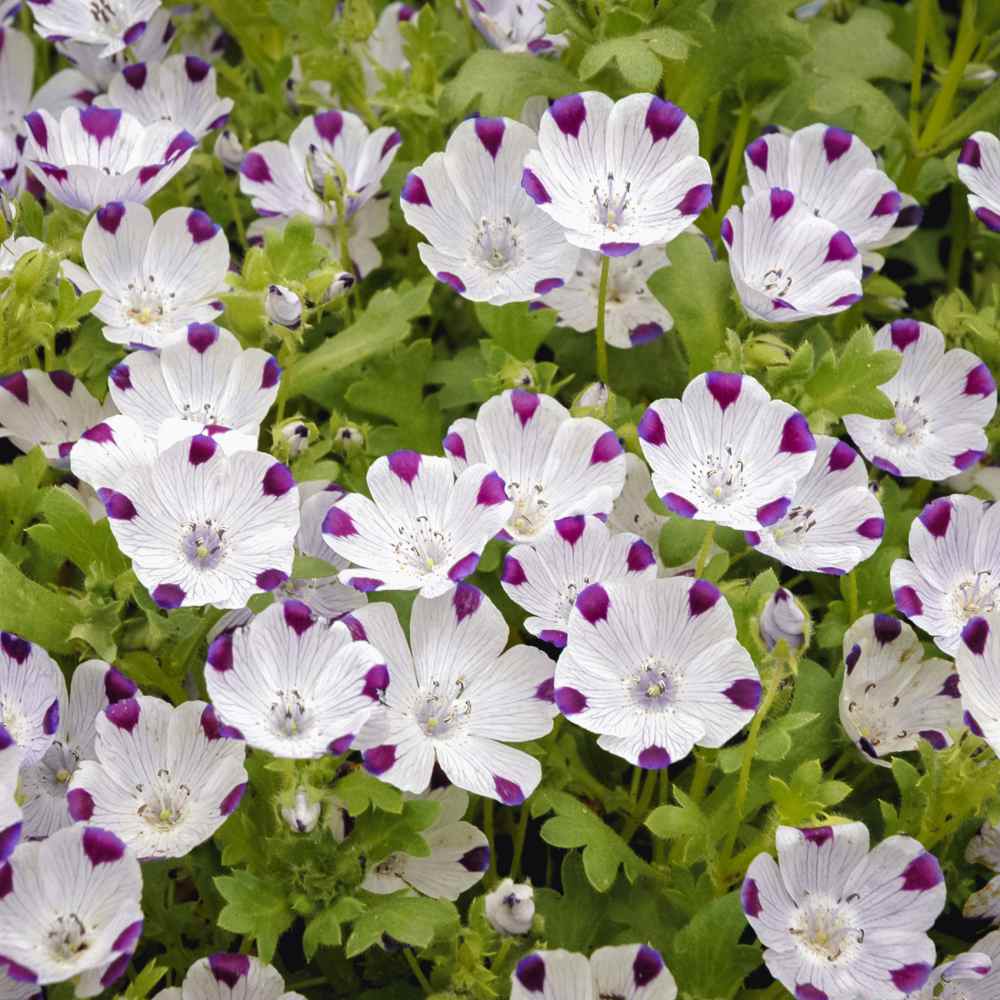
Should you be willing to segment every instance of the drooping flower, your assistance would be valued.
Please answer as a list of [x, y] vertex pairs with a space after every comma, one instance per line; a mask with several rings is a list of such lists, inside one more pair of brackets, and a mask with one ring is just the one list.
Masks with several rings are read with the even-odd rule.
[[601, 1000], [612, 996], [624, 1000], [675, 1000], [677, 993], [676, 983], [659, 952], [648, 945], [623, 945], [603, 947], [594, 952], [588, 961], [585, 956], [563, 950], [539, 951], [530, 953], [520, 960], [512, 975], [511, 1000]]
[[406, 791], [421, 793], [429, 787], [435, 761], [452, 783], [471, 792], [518, 806], [536, 789], [542, 769], [535, 758], [506, 744], [539, 738], [550, 731], [556, 710], [552, 702], [552, 661], [540, 650], [519, 644], [503, 652], [509, 637], [508, 626], [492, 602], [474, 587], [461, 583], [452, 593], [431, 599], [418, 596], [412, 607], [409, 647], [391, 604], [370, 604], [344, 619], [359, 638], [367, 638], [388, 660], [391, 684], [355, 745], [362, 749], [366, 770]]
[[82, 109], [71, 107], [64, 110], [58, 119], [45, 110], [33, 111], [25, 117], [29, 132], [26, 150], [27, 163], [33, 174], [53, 198], [76, 210], [88, 213], [110, 202], [144, 202], [169, 182], [188, 162], [196, 141], [190, 134], [167, 122], [144, 125], [132, 116], [117, 109], [90, 106]]
[[505, 52], [541, 54], [560, 49], [567, 44], [566, 36], [547, 34], [546, 16], [551, 4], [548, 0], [468, 0], [468, 12], [471, 21], [491, 47]]
[[24, 453], [38, 446], [51, 464], [58, 468], [69, 468], [69, 451], [85, 430], [116, 412], [113, 401], [109, 398], [102, 404], [93, 397], [82, 382], [66, 371], [45, 372], [37, 369], [28, 369], [0, 378], [0, 438], [7, 437]]
[[217, 953], [198, 960], [190, 966], [180, 987], [167, 988], [156, 994], [155, 1000], [306, 1000], [299, 992], [285, 990], [284, 980], [277, 970], [253, 956], [234, 953]]
[[302, 303], [300, 297], [292, 290], [284, 286], [272, 284], [268, 289], [265, 299], [265, 312], [270, 322], [291, 329], [297, 329], [301, 323], [302, 313]]
[[607, 518], [607, 524], [612, 533], [632, 532], [645, 540], [662, 568], [659, 552], [659, 539], [663, 525], [669, 522], [669, 518], [652, 510], [646, 500], [653, 489], [652, 481], [648, 465], [638, 456], [628, 451], [625, 455], [626, 473], [624, 486]]
[[790, 592], [784, 588], [778, 588], [768, 599], [760, 616], [759, 627], [761, 637], [767, 649], [772, 651], [779, 641], [784, 641], [792, 650], [800, 648], [805, 640], [806, 622], [806, 615], [802, 607]]
[[815, 459], [811, 468], [795, 489], [787, 512], [772, 524], [747, 532], [747, 542], [762, 552], [797, 570], [843, 575], [871, 556], [879, 546], [884, 530], [884, 518], [880, 503], [869, 487], [867, 470], [855, 451], [847, 444], [829, 436], [819, 435], [816, 439]]
[[957, 166], [959, 178], [971, 192], [968, 197], [969, 207], [980, 221], [992, 231], [1000, 232], [1000, 139], [997, 135], [984, 131], [978, 131], [964, 142]]
[[861, 278], [862, 268], [861, 257], [848, 234], [826, 219], [816, 216], [793, 191], [775, 187], [755, 194], [740, 208], [733, 205], [722, 222], [721, 234], [729, 250], [730, 270], [742, 304], [748, 314], [769, 323], [796, 322], [810, 317], [828, 315], [844, 310], [862, 298]]
[[487, 920], [496, 932], [501, 934], [512, 935], [523, 935], [530, 931], [534, 920], [535, 908], [532, 885], [523, 883], [517, 884], [510, 878], [505, 878], [490, 892], [486, 895], [484, 902], [484, 912]]
[[565, 516], [609, 513], [624, 484], [625, 460], [622, 445], [609, 426], [591, 417], [573, 418], [563, 405], [551, 397], [516, 388], [493, 397], [481, 406], [476, 419], [461, 418], [450, 426], [442, 445], [458, 471], [470, 464], [484, 462], [502, 478], [514, 507], [504, 528], [515, 541], [530, 541], [542, 534], [554, 520]]
[[996, 411], [997, 391], [990, 369], [974, 353], [958, 348], [946, 351], [944, 336], [936, 326], [910, 319], [900, 319], [880, 328], [873, 343], [877, 350], [897, 350], [902, 356], [901, 366], [891, 379], [879, 387], [892, 403], [895, 411], [891, 419], [879, 420], [857, 414], [844, 415], [844, 425], [864, 455], [877, 467], [896, 476], [911, 476], [940, 481], [968, 468], [984, 457], [988, 444], [984, 429]]
[[908, 1000], [993, 1000], [1000, 990], [1000, 931], [990, 933], [976, 943], [975, 950], [963, 953], [942, 963], [934, 970], [923, 989], [909, 995]]
[[711, 172], [708, 163], [698, 155], [698, 129], [680, 108], [651, 94], [634, 94], [615, 102], [602, 93], [588, 92], [557, 99], [542, 116], [537, 148], [525, 156], [522, 185], [535, 202], [562, 227], [570, 244], [611, 256], [623, 256], [642, 248], [666, 244], [691, 225], [711, 200]]
[[711, 521], [734, 528], [753, 531], [776, 524], [789, 513], [796, 492], [814, 462], [816, 443], [804, 417], [789, 404], [771, 397], [755, 378], [738, 374], [711, 372], [696, 377], [685, 389], [681, 399], [659, 399], [650, 406], [637, 426], [640, 444], [653, 472], [652, 482], [666, 507], [680, 516]]
[[899, 1000], [926, 985], [935, 963], [935, 946], [926, 933], [945, 905], [945, 884], [938, 861], [914, 838], [892, 835], [869, 852], [869, 832], [863, 823], [856, 822], [801, 830], [781, 825], [776, 834], [778, 863], [768, 854], [759, 854], [750, 865], [741, 892], [743, 908], [754, 931], [765, 946], [764, 960], [772, 975], [800, 1000]]
[[60, 696], [66, 688], [58, 666], [44, 649], [10, 632], [2, 631], [0, 635], [0, 722], [21, 752], [21, 767], [27, 767], [36, 764], [50, 747], [58, 729], [61, 711], [66, 707], [60, 703]]
[[114, 832], [142, 859], [181, 857], [212, 836], [239, 804], [246, 787], [245, 744], [238, 734], [221, 723], [212, 706], [193, 700], [176, 707], [160, 699], [141, 695], [111, 704], [96, 719], [95, 759], [81, 761], [71, 781], [67, 798], [71, 816], [75, 821], [93, 822]]
[[115, 834], [95, 826], [76, 825], [59, 830], [46, 840], [22, 843], [3, 869], [4, 894], [0, 895], [0, 965], [15, 982], [43, 985], [60, 982], [76, 977], [76, 995], [85, 997], [95, 996], [124, 974], [143, 929], [141, 905], [142, 879], [139, 862]]
[[453, 786], [430, 791], [418, 798], [440, 803], [440, 810], [433, 824], [421, 833], [431, 854], [424, 856], [417, 856], [397, 851], [367, 868], [362, 888], [377, 894], [387, 894], [409, 887], [430, 898], [454, 900], [482, 879], [489, 867], [490, 852], [488, 839], [478, 828], [462, 819], [468, 808], [468, 794], [459, 788]]
[[[673, 320], [669, 312], [649, 290], [646, 279], [669, 263], [658, 246], [646, 250], [611, 263], [609, 268], [605, 321], [605, 339], [612, 347], [625, 348], [640, 346], [659, 338], [673, 327]], [[557, 324], [582, 332], [592, 331], [595, 327], [602, 260], [603, 254], [582, 250], [573, 275], [567, 283], [543, 294], [539, 301], [558, 312]]]
[[655, 578], [657, 571], [656, 559], [650, 546], [636, 534], [614, 533], [596, 516], [574, 516], [555, 520], [552, 531], [540, 536], [534, 543], [514, 546], [505, 557], [501, 582], [506, 595], [530, 613], [523, 625], [528, 632], [558, 647], [565, 646], [567, 624], [578, 594], [594, 582], [638, 581]]
[[228, 128], [223, 128], [219, 133], [213, 145], [213, 152], [222, 164], [227, 173], [237, 173], [245, 156], [246, 152], [236, 133]]
[[948, 660], [924, 658], [920, 641], [912, 628], [893, 617], [877, 614], [866, 615], [853, 624], [843, 637], [843, 650], [846, 666], [839, 702], [840, 720], [849, 738], [871, 760], [889, 766], [888, 755], [918, 749], [921, 738], [937, 749], [943, 749], [953, 743], [949, 731], [962, 727], [962, 706], [959, 690], [959, 677]]
[[361, 48], [361, 61], [367, 92], [370, 98], [376, 97], [382, 88], [378, 69], [389, 72], [406, 72], [410, 66], [404, 50], [403, 37], [399, 27], [417, 16], [419, 12], [409, 5], [396, 0], [383, 9], [371, 34]]
[[929, 502], [912, 522], [909, 533], [909, 560], [897, 559], [891, 567], [890, 580], [897, 609], [919, 627], [930, 634], [943, 652], [953, 656], [960, 647], [962, 630], [971, 619], [994, 610], [1000, 598], [1000, 553], [995, 542], [1000, 535], [1000, 508], [971, 496], [955, 494]]
[[430, 242], [418, 245], [421, 259], [430, 272], [471, 301], [484, 301], [496, 305], [534, 299], [538, 294], [564, 284], [572, 276], [579, 252], [565, 241], [561, 228], [536, 206], [521, 187], [520, 180], [525, 155], [537, 146], [535, 134], [526, 126], [509, 118], [477, 118], [460, 123], [449, 138], [444, 152], [436, 152], [409, 174], [401, 192], [401, 203], [405, 219]]
[[322, 803], [313, 799], [307, 788], [301, 786], [295, 790], [294, 798], [291, 803], [282, 807], [281, 815], [286, 824], [293, 832], [302, 833], [308, 833], [313, 831], [317, 825], [322, 811]]
[[[23, 828], [23, 813], [16, 796], [23, 752], [5, 726], [0, 725], [0, 866], [6, 862], [20, 841]], [[6, 996], [3, 992], [3, 981], [0, 977], [0, 996]]]
[[388, 589], [419, 590], [426, 598], [443, 594], [475, 570], [484, 545], [503, 527], [512, 509], [499, 476], [488, 465], [476, 464], [456, 476], [448, 459], [418, 454], [412, 451], [398, 451], [376, 460], [368, 470], [367, 480], [372, 500], [356, 493], [346, 495], [327, 511], [323, 523], [323, 537], [332, 550], [358, 568], [341, 570], [340, 580], [364, 591]]
[[216, 297], [224, 289], [229, 263], [229, 246], [223, 230], [200, 210], [173, 208], [164, 213], [154, 224], [151, 212], [144, 205], [113, 202], [102, 206], [89, 223], [83, 237], [82, 249], [86, 270], [70, 262], [63, 262], [64, 273], [81, 290], [101, 289], [102, 297], [92, 311], [104, 324], [104, 336], [112, 342], [158, 349], [183, 338], [190, 324], [210, 323], [223, 309]]

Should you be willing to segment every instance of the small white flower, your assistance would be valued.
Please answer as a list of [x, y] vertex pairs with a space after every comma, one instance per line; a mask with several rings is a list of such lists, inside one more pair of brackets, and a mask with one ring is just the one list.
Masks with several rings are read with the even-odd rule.
[[270, 322], [291, 329], [296, 329], [300, 325], [302, 316], [302, 304], [298, 294], [283, 285], [271, 284], [268, 289], [265, 299], [265, 311]]
[[504, 52], [542, 54], [565, 47], [567, 43], [565, 35], [549, 35], [546, 30], [546, 15], [551, 6], [549, 0], [466, 0], [471, 21], [492, 47]]
[[959, 178], [971, 192], [968, 198], [969, 207], [980, 221], [990, 230], [1000, 233], [1000, 139], [997, 135], [983, 131], [975, 132], [963, 145], [957, 167]]
[[531, 952], [520, 961], [512, 975], [511, 1000], [601, 1000], [612, 997], [628, 1000], [676, 1000], [677, 986], [660, 953], [645, 944], [602, 947], [589, 958], [563, 950]]
[[53, 41], [68, 39], [77, 42], [101, 46], [100, 56], [107, 57], [114, 55], [139, 39], [146, 30], [148, 22], [161, 6], [160, 0], [28, 0], [34, 17], [36, 31], [43, 37]]
[[307, 789], [300, 787], [295, 792], [293, 803], [281, 808], [281, 814], [286, 824], [293, 832], [308, 833], [315, 829], [320, 817], [322, 809], [321, 802], [312, 800]]
[[512, 935], [525, 935], [531, 930], [535, 911], [532, 885], [528, 884], [515, 884], [511, 878], [506, 878], [485, 896], [484, 907], [486, 918], [495, 931], [501, 934]]
[[348, 272], [338, 272], [334, 277], [324, 293], [322, 299], [324, 303], [333, 302], [345, 295], [354, 286], [356, 279], [354, 275]]
[[311, 432], [309, 427], [304, 421], [294, 419], [283, 424], [277, 432], [288, 451], [289, 458], [294, 459], [306, 451], [310, 443]]
[[219, 159], [226, 171], [233, 173], [238, 171], [245, 156], [245, 150], [235, 132], [230, 129], [222, 129], [216, 139], [213, 146], [214, 155]]
[[252, 956], [235, 953], [216, 953], [195, 962], [189, 969], [181, 986], [165, 989], [156, 994], [155, 1000], [306, 1000], [300, 993], [286, 990], [283, 978], [273, 967]]
[[22, 755], [21, 767], [33, 766], [41, 759], [52, 743], [59, 726], [60, 714], [66, 707], [59, 700], [66, 690], [59, 667], [45, 650], [10, 632], [2, 631], [0, 635], [0, 722], [18, 747]]
[[1000, 932], [991, 932], [975, 944], [976, 950], [961, 954], [938, 965], [923, 989], [909, 995], [908, 1000], [984, 1000], [993, 1000], [1000, 989]]
[[793, 650], [801, 647], [805, 639], [806, 615], [802, 607], [790, 592], [783, 588], [778, 588], [769, 598], [760, 616], [759, 627], [761, 636], [767, 649], [772, 651], [779, 641], [784, 641]]

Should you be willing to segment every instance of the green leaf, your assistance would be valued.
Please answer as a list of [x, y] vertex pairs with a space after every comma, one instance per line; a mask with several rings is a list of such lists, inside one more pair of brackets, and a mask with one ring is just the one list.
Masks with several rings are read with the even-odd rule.
[[258, 953], [263, 962], [270, 962], [274, 955], [278, 939], [291, 925], [296, 916], [288, 904], [288, 894], [284, 887], [274, 885], [244, 870], [236, 870], [231, 875], [215, 877], [212, 883], [227, 902], [218, 916], [218, 925], [225, 930], [244, 935], [250, 935], [256, 940]]
[[1000, 82], [995, 82], [984, 91], [960, 114], [951, 120], [947, 126], [943, 129], [934, 146], [935, 150], [941, 151], [949, 149], [957, 145], [974, 132], [986, 128], [995, 127], [1000, 115]]
[[0, 465], [0, 551], [13, 555], [17, 550], [22, 539], [22, 531], [35, 514], [39, 500], [38, 487], [50, 468], [40, 448], [35, 448], [25, 455], [18, 457], [10, 465]]
[[311, 961], [320, 947], [338, 947], [342, 942], [341, 922], [335, 910], [331, 909], [325, 909], [308, 921], [303, 936], [303, 950], [307, 960]]
[[812, 62], [817, 72], [829, 77], [843, 75], [863, 80], [886, 79], [909, 82], [912, 62], [909, 55], [889, 38], [894, 24], [887, 14], [870, 8], [858, 7], [847, 21], [842, 22], [829, 18], [816, 18], [809, 24], [814, 42]]
[[36, 642], [50, 652], [69, 653], [73, 648], [70, 635], [71, 630], [83, 622], [83, 613], [66, 595], [48, 589], [28, 578], [4, 556], [0, 554], [0, 629], [12, 631], [31, 641]]
[[588, 49], [579, 65], [580, 79], [589, 80], [613, 62], [627, 83], [641, 90], [654, 90], [659, 83], [663, 71], [661, 59], [681, 60], [686, 58], [690, 48], [690, 39], [682, 33], [671, 28], [661, 27], [639, 32], [630, 36], [613, 38], [597, 43]]
[[523, 361], [532, 361], [538, 349], [555, 326], [556, 314], [552, 309], [531, 310], [528, 303], [514, 303], [500, 307], [482, 303], [475, 303], [476, 317], [491, 339], [513, 357]]
[[366, 912], [357, 918], [345, 949], [346, 958], [352, 958], [379, 942], [385, 934], [400, 942], [422, 948], [428, 947], [439, 933], [443, 934], [457, 927], [458, 915], [454, 904], [445, 901], [395, 894], [375, 897]]
[[359, 769], [352, 771], [334, 785], [336, 797], [342, 802], [351, 817], [357, 817], [366, 811], [369, 807], [397, 815], [402, 813], [403, 801], [401, 793], [392, 786]]
[[536, 889], [536, 905], [539, 912], [545, 919], [546, 936], [551, 946], [586, 952], [598, 939], [609, 897], [596, 891], [586, 875], [580, 852], [572, 851], [565, 856], [561, 869], [561, 894], [549, 889]]
[[95, 566], [105, 579], [111, 580], [128, 567], [128, 562], [119, 550], [106, 518], [94, 522], [82, 504], [62, 488], [53, 487], [45, 491], [40, 510], [48, 524], [29, 527], [28, 533], [46, 550], [70, 560], [85, 573]]

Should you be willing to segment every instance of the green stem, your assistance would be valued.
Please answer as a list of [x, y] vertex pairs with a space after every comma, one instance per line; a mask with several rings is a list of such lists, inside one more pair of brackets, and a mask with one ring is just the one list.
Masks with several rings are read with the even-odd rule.
[[598, 380], [606, 386], [609, 382], [608, 356], [605, 335], [606, 309], [610, 263], [610, 258], [606, 254], [602, 259], [598, 297], [596, 324], [596, 367]]
[[715, 528], [715, 522], [709, 522], [696, 558], [695, 575], [696, 578], [701, 578], [706, 567], [714, 540]]
[[[658, 805], [665, 805], [669, 803], [670, 797], [670, 784], [669, 771], [666, 767], [660, 771], [660, 782], [658, 800]], [[655, 864], [662, 865], [666, 863], [667, 859], [666, 841], [659, 837], [653, 837], [653, 860]]]
[[958, 185], [952, 185], [951, 197], [952, 236], [948, 262], [948, 289], [955, 289], [959, 287], [963, 259], [968, 242], [969, 226], [969, 213], [967, 207], [965, 189]]
[[630, 797], [633, 802], [636, 802], [638, 797], [642, 775], [642, 769], [636, 766], [633, 769], [630, 788]]
[[975, 21], [977, 4], [975, 0], [963, 0], [958, 32], [951, 60], [940, 89], [934, 101], [926, 124], [919, 142], [919, 150], [929, 151], [948, 120], [954, 99], [962, 79], [966, 67], [976, 48], [977, 40]]
[[530, 809], [526, 805], [521, 807], [517, 824], [514, 835], [514, 847], [510, 873], [510, 877], [516, 881], [519, 877], [526, 835], [526, 831], [530, 814]]
[[230, 210], [237, 232], [239, 242], [242, 247], [247, 248], [247, 239], [244, 224], [237, 197], [235, 191], [234, 184], [226, 182], [225, 185], [227, 200]]
[[751, 105], [746, 103], [741, 106], [732, 138], [723, 184], [716, 215], [719, 226], [726, 212], [734, 202], [742, 168], [743, 156], [751, 120]]
[[403, 953], [409, 966], [425, 995], [430, 995], [433, 991], [432, 986], [420, 967], [418, 962], [411, 949], [407, 947], [403, 949]]
[[852, 623], [857, 620], [859, 612], [859, 604], [858, 587], [856, 574], [852, 572], [846, 579], [847, 590], [848, 614], [848, 622]]
[[492, 883], [495, 879], [496, 873], [496, 853], [494, 819], [494, 803], [493, 799], [485, 798], [483, 804], [483, 833], [487, 838], [490, 850], [489, 867], [486, 878], [488, 883]]
[[690, 797], [696, 802], [700, 802], [704, 796], [707, 789], [709, 778], [713, 767], [707, 760], [704, 753], [696, 753], [694, 773], [689, 791]]
[[925, 52], [930, 23], [931, 7], [931, 0], [918, 0], [915, 43], [914, 48], [910, 97], [909, 118], [913, 140], [916, 145], [919, 137], [920, 103]]
[[326, 976], [316, 976], [297, 982], [288, 983], [288, 988], [295, 991], [312, 988], [328, 984], [329, 980]]
[[645, 776], [640, 797], [622, 833], [622, 838], [626, 844], [630, 842], [636, 831], [648, 814], [653, 792], [659, 782], [659, 770], [648, 770]]

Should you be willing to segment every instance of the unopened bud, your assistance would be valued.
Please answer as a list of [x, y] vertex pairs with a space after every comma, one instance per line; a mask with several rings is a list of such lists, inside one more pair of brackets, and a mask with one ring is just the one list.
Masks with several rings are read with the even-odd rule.
[[333, 279], [327, 289], [323, 297], [324, 303], [332, 302], [344, 295], [354, 286], [356, 280], [354, 275], [346, 270], [337, 274]]
[[16, 199], [9, 194], [5, 189], [0, 188], [0, 213], [8, 226], [12, 226], [16, 219], [18, 212], [18, 207]]
[[301, 420], [291, 420], [283, 425], [279, 432], [286, 445], [289, 458], [295, 458], [306, 450], [310, 442], [310, 427]]
[[265, 306], [268, 319], [273, 323], [291, 329], [297, 328], [301, 322], [302, 312], [302, 306], [301, 301], [296, 293], [284, 286], [273, 284], [268, 289]]
[[489, 923], [498, 933], [510, 935], [522, 935], [528, 933], [532, 926], [535, 910], [532, 886], [527, 884], [515, 884], [512, 879], [506, 878], [485, 897], [485, 914]]
[[610, 397], [607, 385], [599, 381], [590, 384], [580, 393], [575, 402], [574, 406], [578, 408], [604, 410], [608, 403]]
[[214, 153], [226, 170], [234, 173], [238, 171], [245, 154], [245, 150], [234, 132], [229, 129], [224, 129], [219, 134], [214, 145]]
[[334, 798], [328, 802], [326, 825], [331, 834], [336, 842], [341, 843], [350, 835], [354, 825], [354, 821], [342, 803]]
[[334, 443], [341, 452], [353, 452], [363, 448], [365, 441], [365, 436], [359, 428], [349, 425], [345, 425], [338, 428], [334, 435]]
[[311, 832], [316, 826], [319, 820], [322, 806], [319, 802], [310, 801], [309, 795], [306, 789], [301, 787], [296, 790], [293, 804], [282, 808], [281, 815], [289, 827], [293, 832], [304, 833]]
[[799, 649], [805, 641], [806, 617], [804, 610], [789, 591], [780, 587], [769, 598], [761, 614], [759, 624], [761, 637], [766, 647], [770, 651], [783, 639], [791, 649]]

